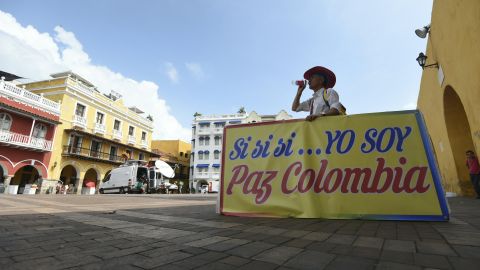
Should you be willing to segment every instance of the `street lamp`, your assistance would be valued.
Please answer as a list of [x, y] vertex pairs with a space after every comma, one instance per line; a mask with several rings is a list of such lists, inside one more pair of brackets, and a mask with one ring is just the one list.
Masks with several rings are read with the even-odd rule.
[[420, 38], [425, 38], [427, 34], [428, 34], [430, 29], [430, 25], [428, 25], [421, 28], [415, 30], [415, 34]]
[[422, 68], [423, 69], [427, 68], [428, 67], [434, 67], [438, 68], [438, 63], [431, 64], [429, 65], [425, 65], [426, 63], [426, 59], [428, 58], [422, 51], [417, 58], [416, 59], [416, 60]]

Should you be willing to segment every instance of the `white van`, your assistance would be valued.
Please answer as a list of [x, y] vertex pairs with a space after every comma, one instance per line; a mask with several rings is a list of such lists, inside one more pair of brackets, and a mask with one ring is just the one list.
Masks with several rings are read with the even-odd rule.
[[146, 167], [146, 163], [147, 162], [143, 161], [132, 160], [127, 162], [119, 167], [112, 170], [110, 174], [105, 177], [100, 186], [99, 191], [101, 194], [108, 193], [118, 193], [122, 194], [127, 193], [141, 193], [145, 192], [145, 186], [148, 180], [148, 168]]

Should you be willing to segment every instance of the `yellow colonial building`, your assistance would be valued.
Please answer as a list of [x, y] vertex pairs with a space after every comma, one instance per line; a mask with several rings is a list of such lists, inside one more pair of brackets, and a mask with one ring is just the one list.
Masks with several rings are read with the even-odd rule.
[[466, 166], [466, 150], [472, 150], [480, 155], [480, 11], [480, 0], [438, 1], [433, 1], [431, 24], [423, 30], [429, 30], [426, 53], [426, 66], [431, 65], [423, 71], [418, 102], [418, 108], [423, 112], [435, 151], [446, 191], [464, 195], [473, 195], [472, 185], [469, 179], [469, 172]]
[[160, 155], [159, 159], [164, 161], [171, 165], [175, 170], [175, 177], [169, 181], [170, 183], [174, 183], [181, 188], [181, 193], [189, 193], [188, 186], [189, 188], [189, 176], [190, 164], [191, 144], [180, 140], [153, 140], [151, 145], [152, 147], [152, 151]]
[[113, 168], [117, 167], [129, 159], [148, 160], [159, 155], [150, 151], [150, 146], [153, 129], [153, 121], [151, 117], [144, 117], [142, 111], [135, 107], [128, 107], [124, 105], [120, 95], [112, 91], [110, 94], [103, 94], [89, 81], [72, 72], [64, 72], [51, 75], [51, 79], [21, 85], [32, 92], [57, 102], [61, 103], [60, 125], [58, 125], [53, 142], [52, 156], [48, 167], [50, 179], [50, 184], [55, 185], [58, 179], [70, 187], [68, 193], [81, 193], [90, 194], [97, 190], [100, 182]]

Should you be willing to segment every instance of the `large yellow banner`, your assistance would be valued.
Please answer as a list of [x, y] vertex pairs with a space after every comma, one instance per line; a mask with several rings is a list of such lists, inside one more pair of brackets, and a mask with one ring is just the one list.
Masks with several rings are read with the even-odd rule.
[[227, 126], [224, 133], [222, 165], [220, 208], [221, 213], [226, 215], [291, 217], [310, 218], [348, 218], [414, 220], [449, 220], [449, 214], [437, 167], [423, 119], [419, 111], [403, 111], [345, 116], [323, 117], [311, 122], [300, 120], [292, 120]]

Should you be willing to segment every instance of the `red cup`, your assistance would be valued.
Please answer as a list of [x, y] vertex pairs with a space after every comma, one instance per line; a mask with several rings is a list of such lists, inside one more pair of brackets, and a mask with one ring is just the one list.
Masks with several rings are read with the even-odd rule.
[[293, 86], [294, 85], [301, 86], [303, 87], [305, 84], [304, 80], [296, 80], [292, 81]]

